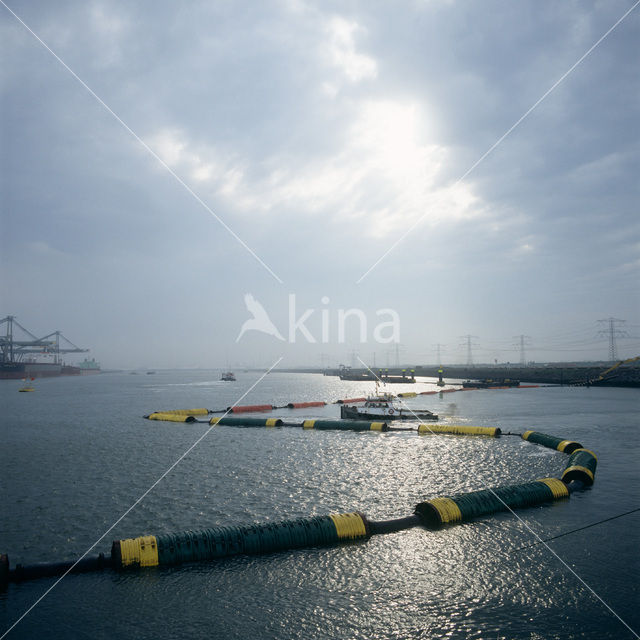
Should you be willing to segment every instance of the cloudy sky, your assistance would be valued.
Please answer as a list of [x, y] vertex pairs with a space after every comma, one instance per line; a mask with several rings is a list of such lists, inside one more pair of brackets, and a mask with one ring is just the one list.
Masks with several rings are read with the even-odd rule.
[[[607, 359], [606, 317], [625, 319], [617, 345], [620, 357], [640, 353], [639, 238], [640, 5], [632, 10], [576, 67], [571, 69], [634, 5], [634, 0], [582, 1], [493, 1], [407, 0], [403, 2], [274, 0], [263, 2], [48, 2], [5, 0], [0, 4], [1, 78], [1, 317], [10, 314], [39, 336], [58, 329], [109, 367], [201, 367], [267, 365], [283, 354], [283, 365], [350, 362], [355, 352], [368, 363], [395, 363], [392, 328], [378, 326], [397, 317], [401, 361], [435, 362], [438, 343], [444, 361], [466, 363], [468, 334], [472, 336], [474, 361], [520, 361], [519, 336], [525, 335], [527, 360]], [[250, 330], [235, 342], [249, 314], [244, 298], [247, 292], [263, 307], [282, 338]], [[345, 320], [344, 344], [339, 338], [340, 310], [359, 309]], [[294, 326], [308, 309], [307, 334]]]

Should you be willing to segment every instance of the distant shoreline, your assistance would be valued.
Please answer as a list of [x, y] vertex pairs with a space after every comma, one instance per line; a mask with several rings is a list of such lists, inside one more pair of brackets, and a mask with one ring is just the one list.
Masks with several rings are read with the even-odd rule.
[[[523, 366], [509, 365], [477, 365], [473, 366], [457, 365], [431, 365], [399, 368], [395, 366], [381, 369], [390, 375], [401, 375], [413, 371], [416, 377], [438, 377], [440, 367], [445, 380], [511, 379], [529, 383], [565, 385], [569, 386], [580, 385], [640, 388], [640, 364], [621, 365], [602, 380], [598, 380], [599, 376], [612, 365], [608, 363], [583, 365], [575, 364]], [[331, 369], [323, 370], [319, 368], [293, 368], [276, 370], [273, 372], [292, 373], [311, 373], [333, 375], [338, 375], [338, 370]], [[353, 369], [354, 373], [367, 371], [365, 369]], [[372, 367], [372, 371], [377, 372], [381, 370]]]

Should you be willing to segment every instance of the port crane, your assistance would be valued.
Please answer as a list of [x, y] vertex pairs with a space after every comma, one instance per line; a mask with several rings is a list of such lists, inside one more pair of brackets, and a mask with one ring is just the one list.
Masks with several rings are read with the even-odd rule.
[[[80, 348], [65, 337], [59, 330], [39, 338], [25, 328], [13, 316], [9, 315], [0, 320], [0, 326], [6, 323], [6, 331], [4, 335], [0, 335], [0, 362], [5, 363], [21, 362], [26, 355], [38, 353], [52, 355], [55, 363], [60, 363], [60, 354], [73, 353], [84, 353], [90, 350]], [[15, 327], [23, 332], [31, 340], [16, 340], [14, 334]]]

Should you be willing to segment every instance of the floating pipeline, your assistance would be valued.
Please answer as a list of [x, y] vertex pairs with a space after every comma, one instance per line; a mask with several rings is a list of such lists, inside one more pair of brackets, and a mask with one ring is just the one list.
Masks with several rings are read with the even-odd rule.
[[370, 431], [388, 431], [389, 428], [386, 422], [372, 422], [353, 420], [305, 420], [302, 424], [303, 429], [330, 430]]
[[297, 548], [330, 546], [344, 542], [368, 538], [375, 533], [387, 533], [418, 525], [420, 521], [413, 516], [385, 522], [370, 522], [363, 514], [353, 512], [270, 523], [239, 526], [223, 526], [197, 531], [188, 531], [176, 534], [149, 535], [131, 539], [117, 540], [112, 543], [111, 556], [107, 558], [102, 554], [75, 562], [38, 563], [26, 566], [18, 565], [10, 571], [8, 555], [0, 555], [0, 588], [5, 588], [10, 581], [17, 582], [25, 580], [61, 575], [70, 571], [83, 572], [108, 568], [121, 569], [172, 566], [188, 562], [202, 562], [242, 554], [263, 554]]
[[328, 430], [373, 431], [388, 431], [389, 428], [386, 422], [373, 422], [350, 420], [306, 420], [301, 423], [286, 423], [280, 418], [217, 417], [216, 417], [208, 421], [210, 425], [220, 425], [246, 427], [271, 426], [284, 426], [301, 427], [305, 429]]
[[[239, 554], [267, 553], [306, 546], [324, 546], [348, 540], [365, 539], [374, 534], [390, 533], [419, 525], [432, 529], [448, 524], [460, 523], [493, 513], [538, 505], [568, 497], [570, 493], [593, 483], [597, 461], [595, 454], [587, 449], [581, 448], [573, 451], [561, 480], [554, 478], [548, 478], [528, 483], [432, 499], [415, 505], [414, 515], [389, 521], [373, 522], [360, 513], [341, 514], [274, 523], [236, 527], [219, 527], [198, 532], [189, 531], [181, 534], [168, 534], [113, 541], [111, 559], [101, 555], [82, 559], [78, 562], [41, 563], [24, 567], [19, 565], [11, 572], [7, 555], [0, 556], [0, 587], [5, 588], [9, 582], [64, 574], [69, 571], [90, 571], [112, 566], [116, 568], [161, 566], [214, 559]], [[313, 421], [313, 429], [318, 423], [338, 421]], [[550, 443], [554, 436], [545, 436]]]
[[451, 524], [462, 523], [478, 517], [512, 509], [529, 507], [568, 497], [570, 492], [566, 484], [561, 480], [553, 478], [548, 478], [523, 484], [495, 488], [491, 490], [482, 490], [464, 494], [457, 494], [453, 496], [436, 498], [421, 503], [416, 506], [415, 512], [424, 526], [430, 529], [440, 528], [443, 524]]
[[26, 566], [18, 565], [10, 571], [8, 555], [0, 555], [0, 588], [6, 588], [9, 582], [61, 575], [68, 572], [84, 572], [112, 568], [119, 570], [141, 568], [174, 566], [185, 563], [209, 561], [242, 554], [247, 555], [264, 554], [306, 547], [325, 547], [351, 541], [365, 540], [373, 535], [393, 533], [421, 525], [429, 529], [438, 529], [444, 524], [462, 523], [481, 516], [512, 509], [529, 507], [568, 497], [571, 491], [583, 487], [579, 481], [568, 486], [559, 479], [547, 478], [536, 482], [456, 495], [450, 498], [437, 498], [417, 504], [413, 515], [385, 521], [371, 521], [361, 512], [355, 512], [295, 519], [287, 521], [239, 526], [221, 526], [198, 531], [188, 531], [176, 534], [147, 535], [113, 542], [110, 557], [101, 555], [84, 558], [78, 562], [40, 563]]
[[495, 437], [499, 437], [502, 432], [500, 428], [496, 427], [484, 427], [460, 425], [434, 425], [420, 424], [418, 427], [418, 433], [423, 435], [426, 434], [439, 434], [462, 435], [474, 435]]
[[[208, 424], [244, 427], [273, 427], [278, 426], [301, 427], [305, 429], [357, 431], [415, 431], [415, 428], [403, 429], [389, 427], [387, 423], [352, 420], [321, 420], [313, 419], [305, 420], [301, 423], [288, 423], [279, 418], [230, 417], [214, 417], [208, 420]], [[503, 431], [497, 427], [480, 427], [461, 425], [432, 425], [420, 424], [416, 430], [420, 435], [431, 434], [468, 435], [499, 437]], [[164, 413], [155, 413], [145, 417], [154, 420], [161, 420], [179, 422], [197, 422], [193, 416], [183, 416]]]
[[[285, 405], [281, 406], [266, 404], [228, 407], [224, 409], [209, 409], [203, 408], [168, 410], [156, 412], [149, 415], [160, 414], [190, 416], [199, 416], [214, 413], [241, 413], [271, 411], [275, 409], [287, 408], [292, 409], [297, 409], [326, 406], [328, 402], [322, 401], [309, 401], [307, 402], [290, 402]], [[441, 393], [450, 393], [458, 391], [474, 390], [476, 388], [453, 388], [432, 391], [414, 392], [405, 392], [398, 394], [398, 397], [408, 398], [420, 395], [433, 395]], [[359, 397], [334, 401], [334, 404], [346, 404], [357, 403], [366, 401], [366, 397]], [[497, 387], [506, 389], [519, 388], [536, 388], [540, 385], [520, 385], [520, 387]]]
[[338, 400], [333, 404], [348, 404], [361, 402], [365, 402], [367, 398], [363, 397], [359, 397], [361, 398], [352, 398], [340, 400]]
[[259, 405], [234, 406], [223, 409], [208, 409], [204, 408], [168, 410], [153, 413], [172, 415], [193, 416], [200, 416], [215, 413], [241, 413], [270, 411], [274, 409], [279, 409], [283, 408], [296, 409], [325, 406], [327, 403], [323, 401], [312, 401], [308, 402], [291, 402], [281, 407], [267, 404]]
[[[282, 408], [297, 409], [325, 406], [328, 403], [324, 401], [310, 401], [306, 402], [290, 402], [283, 406], [279, 406], [266, 404], [256, 405], [236, 406], [228, 407], [224, 409], [209, 409], [203, 408], [168, 410], [156, 412], [150, 415], [159, 414], [167, 414], [189, 416], [199, 416], [214, 413], [241, 413], [269, 411]], [[408, 398], [420, 395], [433, 395], [441, 393], [449, 393], [460, 391], [473, 390], [478, 388], [452, 388], [432, 391], [414, 392], [407, 392], [399, 393], [398, 397]], [[366, 402], [366, 397], [359, 397], [334, 401], [334, 404], [344, 404]], [[506, 389], [521, 388], [536, 388], [540, 385], [521, 385], [518, 387], [493, 387]]]
[[[224, 416], [222, 417], [213, 417], [207, 421], [197, 421], [211, 425], [218, 425], [242, 427], [277, 427], [281, 426], [298, 427], [305, 429], [354, 431], [386, 431], [390, 430], [386, 422], [375, 422], [352, 420], [318, 420], [314, 419], [306, 420], [300, 423], [286, 423], [280, 418], [265, 418], [238, 416]], [[155, 413], [144, 417], [154, 420], [191, 423], [196, 421], [194, 416], [185, 416], [162, 413]]]
[[185, 415], [173, 413], [165, 412], [155, 412], [144, 417], [151, 420], [167, 421], [174, 422], [185, 422], [190, 423], [196, 421], [196, 418], [192, 415]]
[[593, 452], [585, 448], [579, 443], [569, 440], [565, 440], [561, 438], [531, 431], [525, 431], [521, 437], [526, 440], [566, 453], [570, 455], [568, 463], [562, 475], [562, 481], [568, 484], [576, 482], [583, 486], [591, 486], [594, 482], [597, 463], [597, 457]]
[[170, 566], [191, 562], [200, 562], [238, 555], [266, 554], [296, 548], [333, 545], [342, 541], [368, 538], [371, 534], [365, 516], [355, 512], [269, 523], [241, 526], [223, 526], [197, 531], [188, 531], [176, 534], [168, 534], [113, 541], [111, 557], [114, 568], [121, 569], [129, 567]]
[[59, 576], [71, 570], [75, 573], [83, 573], [102, 570], [113, 566], [110, 558], [102, 553], [98, 555], [86, 557], [79, 561], [53, 562], [42, 562], [24, 566], [20, 564], [10, 571], [8, 555], [4, 554], [0, 555], [0, 589], [4, 588], [9, 581], [18, 582], [33, 579]]
[[556, 437], [529, 430], [523, 433], [521, 437], [525, 440], [553, 449], [569, 454], [570, 454], [577, 449], [582, 448], [581, 444], [577, 442]]
[[281, 426], [285, 423], [279, 418], [262, 418], [240, 417], [228, 417], [213, 417], [207, 422], [211, 425], [221, 425], [243, 427], [254, 427], [263, 426], [270, 427]]
[[597, 463], [597, 457], [593, 452], [584, 448], [580, 448], [574, 450], [571, 454], [567, 466], [562, 475], [562, 480], [568, 483], [574, 481], [579, 481], [587, 486], [591, 486], [594, 482]]
[[327, 404], [323, 401], [314, 401], [310, 402], [303, 402], [295, 403], [291, 402], [286, 405], [286, 408], [295, 409], [324, 406]]
[[233, 413], [261, 412], [270, 411], [274, 409], [274, 406], [269, 404], [265, 404], [261, 405], [234, 406], [226, 408], [226, 412]]
[[[207, 421], [210, 425], [221, 425], [243, 427], [278, 427], [283, 426], [322, 430], [361, 431], [414, 431], [414, 428], [404, 429], [389, 427], [387, 423], [352, 420], [325, 420], [311, 419], [298, 423], [285, 422], [280, 418], [261, 418], [226, 416], [222, 417], [214, 417]], [[583, 448], [580, 443], [532, 431], [526, 431], [520, 436], [526, 441], [538, 444], [569, 454], [579, 449], [588, 452], [580, 457], [577, 462], [570, 463], [565, 471], [575, 471], [569, 477], [580, 479], [587, 485], [593, 484], [586, 479], [578, 477], [581, 473], [586, 476], [594, 474], [597, 461], [596, 455]], [[434, 425], [420, 424], [417, 429], [419, 435], [435, 434], [464, 435], [498, 437], [503, 434], [499, 427], [482, 427], [462, 425]], [[197, 419], [191, 416], [157, 412], [144, 417], [153, 420], [193, 423]]]
[[[113, 541], [110, 559], [101, 554], [74, 562], [39, 563], [10, 569], [8, 555], [0, 554], [0, 589], [6, 588], [9, 582], [61, 575], [71, 572], [87, 572], [112, 567], [116, 568], [161, 566], [220, 558], [238, 554], [259, 554], [309, 546], [325, 546], [349, 540], [366, 539], [372, 535], [390, 533], [421, 525], [429, 529], [436, 529], [446, 524], [462, 523], [494, 513], [540, 505], [553, 501], [568, 498], [571, 493], [593, 484], [597, 462], [596, 454], [581, 447], [573, 450], [561, 479], [547, 478], [527, 483], [431, 499], [417, 504], [413, 515], [393, 520], [375, 522], [358, 512], [272, 523], [233, 527], [219, 527], [198, 532], [189, 531], [179, 534], [168, 534]], [[560, 450], [557, 444], [569, 441], [538, 433], [549, 447]], [[314, 423], [305, 428], [321, 428], [322, 423], [334, 423], [339, 421], [304, 421]], [[214, 419], [216, 424], [233, 418]], [[526, 440], [536, 442], [530, 432]], [[565, 444], [561, 450], [568, 454], [568, 448]], [[373, 428], [376, 423], [361, 423]]]
[[156, 413], [177, 415], [186, 416], [192, 416], [207, 415], [210, 413], [209, 409], [203, 408], [196, 409], [187, 409], [171, 410], [167, 410], [159, 412], [154, 412]]

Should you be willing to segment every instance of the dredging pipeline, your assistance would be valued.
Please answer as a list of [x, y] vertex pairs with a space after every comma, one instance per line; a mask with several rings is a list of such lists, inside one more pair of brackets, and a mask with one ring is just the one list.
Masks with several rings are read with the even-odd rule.
[[[568, 498], [572, 492], [591, 486], [594, 482], [597, 463], [595, 454], [573, 441], [527, 430], [522, 436], [525, 441], [551, 448], [570, 456], [561, 478], [546, 478], [529, 482], [428, 499], [417, 504], [412, 514], [391, 520], [374, 521], [358, 511], [259, 524], [215, 527], [198, 531], [149, 535], [113, 541], [110, 555], [100, 554], [75, 561], [45, 562], [11, 568], [7, 554], [0, 555], [0, 588], [5, 589], [12, 582], [111, 568], [119, 570], [171, 566], [192, 562], [203, 562], [241, 554], [262, 554], [307, 547], [329, 546], [341, 543], [367, 539], [373, 535], [387, 534], [418, 526], [433, 530], [449, 525], [459, 524], [497, 513], [522, 509]], [[313, 428], [323, 421], [314, 421]]]

